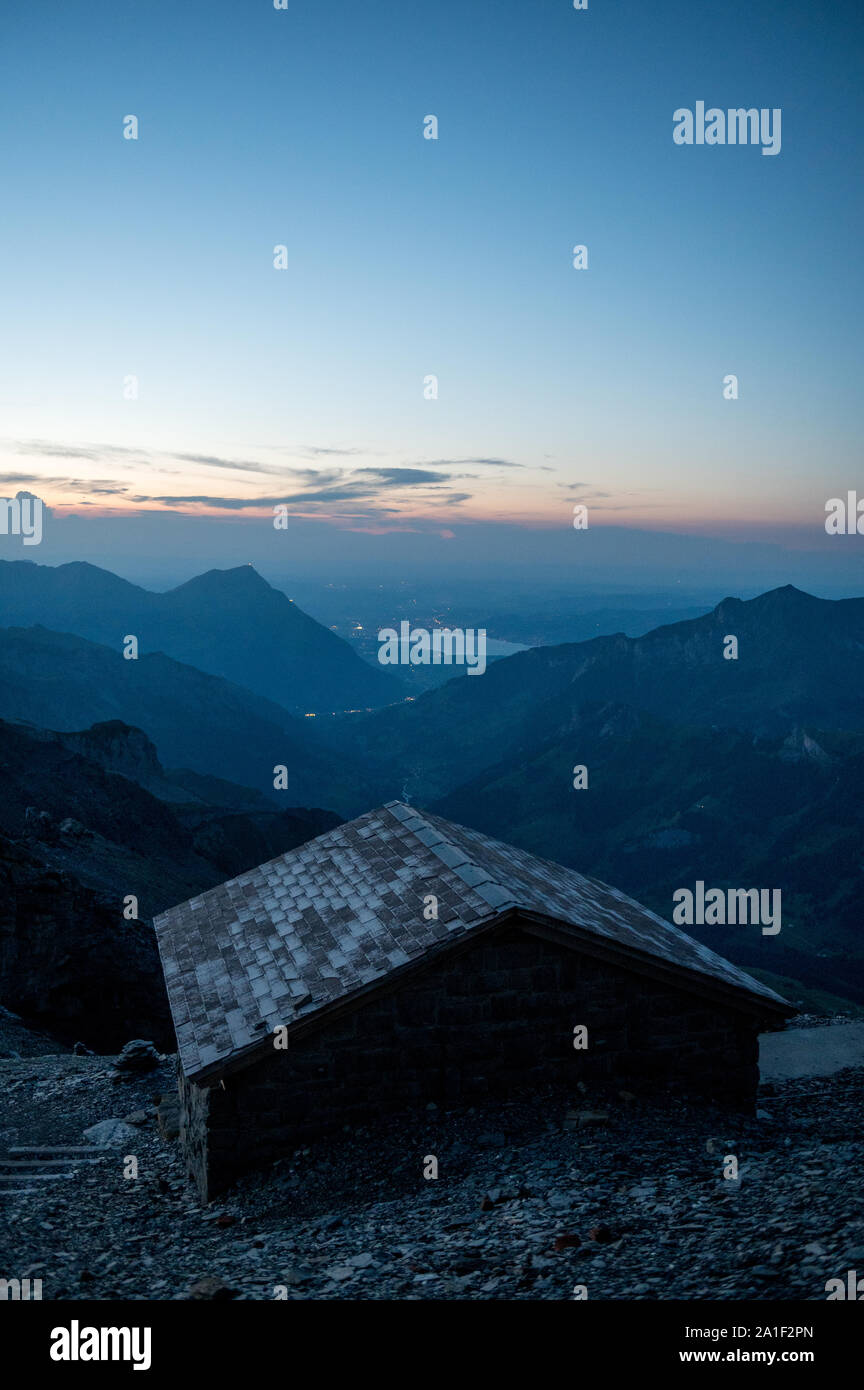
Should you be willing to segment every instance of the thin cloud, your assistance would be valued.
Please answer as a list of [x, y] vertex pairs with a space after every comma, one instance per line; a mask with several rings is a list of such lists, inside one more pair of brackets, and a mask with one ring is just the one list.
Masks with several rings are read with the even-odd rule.
[[38, 481], [39, 485], [50, 484], [59, 485], [67, 483], [68, 479], [60, 477], [48, 477], [40, 476], [38, 480], [34, 478], [32, 473], [0, 473], [0, 485], [34, 484]]
[[99, 444], [73, 445], [38, 440], [24, 441], [14, 441], [14, 446], [18, 453], [35, 456], [77, 458], [95, 462], [105, 461], [110, 459], [144, 461], [150, 456], [147, 451], [119, 446]]
[[306, 453], [315, 456], [348, 456], [364, 454], [368, 452], [376, 452], [374, 451], [369, 451], [355, 447], [343, 448], [333, 448], [318, 446], [301, 446], [296, 452]]
[[179, 453], [169, 455], [175, 461], [202, 465], [234, 471], [239, 471], [278, 475], [287, 471], [277, 466], [260, 463], [256, 461], [230, 459], [217, 456]]
[[434, 467], [457, 467], [478, 465], [519, 469], [524, 469], [526, 465], [507, 459], [488, 457], [473, 457], [471, 458], [447, 459], [439, 459], [427, 461], [421, 466]]
[[406, 484], [410, 485], [419, 483], [451, 481], [450, 475], [434, 471], [428, 468], [398, 467], [375, 467], [371, 466], [354, 470], [347, 477], [372, 476], [381, 479], [386, 485], [391, 486]]
[[190, 505], [204, 505], [225, 510], [240, 510], [276, 506], [286, 501], [285, 497], [253, 498], [242, 498], [197, 494], [198, 495], [162, 496], [141, 495], [134, 497], [133, 501], [140, 504], [157, 502], [172, 507]]

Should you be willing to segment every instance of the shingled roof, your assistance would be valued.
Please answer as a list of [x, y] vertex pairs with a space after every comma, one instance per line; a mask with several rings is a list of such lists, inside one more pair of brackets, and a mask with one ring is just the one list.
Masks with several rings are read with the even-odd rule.
[[[770, 1013], [792, 1013], [790, 1006], [771, 990], [622, 893], [580, 873], [399, 802], [391, 802], [159, 915], [154, 922], [183, 1068], [188, 1077], [202, 1079], [241, 1059], [254, 1060], [276, 1026], [298, 1024], [328, 1006], [366, 991], [388, 977], [514, 911], [535, 920], [564, 925], [576, 945], [626, 958], [633, 969], [652, 964], [733, 997], [740, 1005]], [[424, 920], [422, 899], [431, 893], [438, 899], [438, 921]]]

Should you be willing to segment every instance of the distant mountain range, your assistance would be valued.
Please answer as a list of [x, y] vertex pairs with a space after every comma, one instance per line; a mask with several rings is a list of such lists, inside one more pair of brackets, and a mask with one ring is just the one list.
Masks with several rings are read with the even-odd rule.
[[[383, 772], [412, 799], [429, 802], [505, 759], [518, 766], [523, 755], [586, 703], [616, 702], [677, 724], [739, 728], [764, 736], [785, 734], [798, 725], [813, 724], [821, 728], [864, 730], [864, 599], [820, 600], [789, 586], [745, 602], [729, 598], [701, 617], [661, 627], [639, 637], [606, 636], [579, 643], [530, 649], [490, 665], [481, 680], [451, 682], [408, 703], [361, 718], [343, 721], [334, 734], [370, 767]], [[724, 659], [725, 637], [737, 637], [738, 659]]]
[[77, 562], [51, 567], [25, 561], [0, 561], [0, 626], [40, 626], [77, 635], [120, 652], [126, 635], [136, 635], [140, 654], [161, 653], [207, 673], [232, 681], [298, 715], [380, 707], [404, 698], [402, 681], [391, 671], [366, 663], [345, 641], [307, 615], [283, 593], [269, 585], [250, 565], [209, 571], [166, 593], [153, 593], [86, 562]]

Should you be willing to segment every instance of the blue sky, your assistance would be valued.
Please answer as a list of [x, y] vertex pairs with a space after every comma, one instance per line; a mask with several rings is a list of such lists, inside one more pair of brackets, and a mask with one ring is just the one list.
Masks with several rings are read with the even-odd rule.
[[[7, 6], [2, 22], [5, 71], [0, 89], [4, 340], [0, 365], [5, 493], [28, 484], [56, 508], [99, 519], [132, 509], [251, 519], [284, 496], [294, 515], [362, 531], [496, 524], [567, 527], [574, 500], [588, 503], [591, 522], [746, 537], [821, 529], [825, 501], [861, 479], [861, 17], [847, 0], [824, 9], [795, 0], [706, 5], [593, 1], [580, 13], [567, 0], [323, 2], [132, 4], [91, 1], [54, 7]], [[782, 152], [772, 159], [753, 147], [680, 148], [672, 142], [672, 111], [704, 99], [708, 105], [782, 108]], [[589, 246], [589, 270], [571, 268], [573, 244]], [[439, 117], [439, 141], [422, 139], [423, 116]], [[122, 118], [139, 117], [138, 142], [122, 139]], [[738, 375], [740, 399], [722, 399], [725, 374]], [[121, 398], [126, 374], [139, 377], [139, 400]], [[288, 246], [288, 270], [273, 270], [273, 245]], [[438, 375], [439, 399], [423, 399], [423, 378]]]

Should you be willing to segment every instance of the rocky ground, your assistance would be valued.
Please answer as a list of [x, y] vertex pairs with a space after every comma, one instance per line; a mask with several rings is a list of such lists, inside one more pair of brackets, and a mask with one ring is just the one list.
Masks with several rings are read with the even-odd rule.
[[[116, 1073], [113, 1058], [45, 1052], [6, 1016], [0, 1033], [0, 1271], [1, 1276], [43, 1280], [43, 1299], [570, 1299], [581, 1284], [590, 1299], [825, 1299], [825, 1281], [864, 1266], [864, 1141], [860, 1128], [864, 1068], [764, 1086], [755, 1119], [674, 1101], [648, 1103], [626, 1093], [545, 1097], [456, 1114], [434, 1110], [307, 1148], [203, 1209], [184, 1179], [178, 1144], [160, 1133], [154, 1101], [174, 1088], [173, 1058], [144, 1073]], [[126, 1120], [113, 1146], [70, 1155], [32, 1164], [9, 1151], [24, 1146], [82, 1146], [87, 1128], [108, 1119]], [[730, 1153], [739, 1159], [739, 1180], [723, 1179], [723, 1160]], [[438, 1160], [438, 1178], [424, 1177], [432, 1156]], [[163, 1106], [162, 1131], [172, 1128]]]

